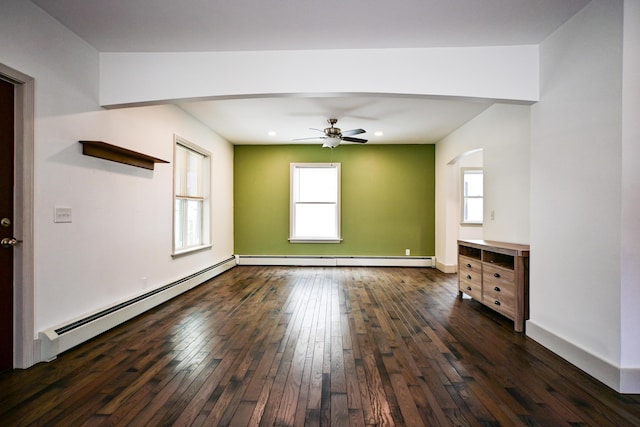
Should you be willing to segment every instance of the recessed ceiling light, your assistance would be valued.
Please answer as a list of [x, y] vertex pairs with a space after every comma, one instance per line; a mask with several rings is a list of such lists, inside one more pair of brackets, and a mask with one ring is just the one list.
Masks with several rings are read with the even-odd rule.
[[381, 131], [377, 131], [373, 134], [376, 136], [383, 136], [383, 132]]
[[270, 136], [275, 136], [278, 134], [274, 131], [269, 131], [268, 134]]

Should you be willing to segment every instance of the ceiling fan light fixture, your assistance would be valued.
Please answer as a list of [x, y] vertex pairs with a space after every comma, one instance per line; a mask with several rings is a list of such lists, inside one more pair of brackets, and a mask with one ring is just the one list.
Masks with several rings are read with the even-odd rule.
[[322, 146], [324, 148], [330, 148], [332, 149], [336, 147], [340, 144], [341, 140], [339, 137], [333, 136], [329, 136], [325, 138], [324, 137], [324, 142]]

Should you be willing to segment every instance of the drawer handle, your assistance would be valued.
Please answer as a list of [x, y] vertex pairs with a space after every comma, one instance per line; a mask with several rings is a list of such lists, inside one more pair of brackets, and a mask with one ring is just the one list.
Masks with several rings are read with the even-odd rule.
[[467, 286], [467, 290], [471, 291], [473, 289], [469, 286]]
[[500, 274], [498, 273], [494, 273], [494, 277], [499, 278], [500, 276]]
[[499, 292], [502, 290], [500, 288], [496, 286], [495, 288], [494, 286], [494, 291]]
[[502, 305], [501, 304], [500, 301], [496, 300], [495, 302], [494, 300], [494, 304], [498, 306]]
[[470, 275], [466, 275], [468, 276], [466, 278], [470, 280], [471, 279], [472, 279]]
[[472, 264], [467, 263], [466, 266], [469, 268], [473, 267], [470, 265]]

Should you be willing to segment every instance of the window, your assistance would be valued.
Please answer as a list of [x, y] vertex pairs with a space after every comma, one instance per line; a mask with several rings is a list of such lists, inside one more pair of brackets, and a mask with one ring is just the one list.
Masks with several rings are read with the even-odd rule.
[[174, 197], [173, 254], [176, 255], [204, 248], [210, 246], [209, 219], [209, 182], [210, 158], [209, 153], [176, 136], [175, 141], [174, 172]]
[[341, 242], [340, 231], [340, 163], [291, 163], [291, 202], [290, 225], [290, 242], [316, 242], [337, 243]]
[[483, 169], [462, 168], [462, 224], [483, 224]]

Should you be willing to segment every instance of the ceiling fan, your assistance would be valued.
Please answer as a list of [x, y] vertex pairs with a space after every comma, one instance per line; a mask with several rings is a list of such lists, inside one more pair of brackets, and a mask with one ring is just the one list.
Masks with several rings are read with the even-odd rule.
[[366, 139], [352, 137], [352, 135], [357, 135], [367, 132], [363, 129], [354, 129], [343, 131], [339, 128], [333, 126], [339, 121], [335, 118], [331, 118], [326, 121], [331, 125], [323, 130], [319, 129], [313, 128], [309, 129], [324, 133], [324, 136], [319, 137], [315, 137], [294, 139], [294, 140], [321, 139], [325, 140], [322, 147], [335, 148], [343, 141], [359, 143], [367, 143]]

